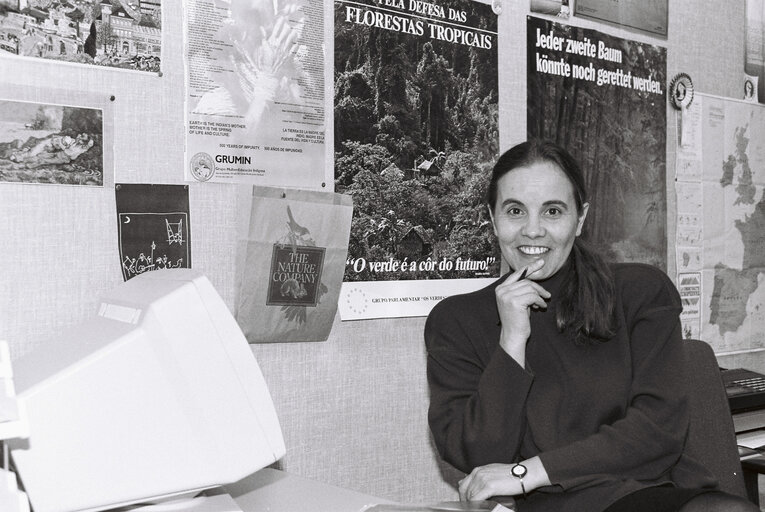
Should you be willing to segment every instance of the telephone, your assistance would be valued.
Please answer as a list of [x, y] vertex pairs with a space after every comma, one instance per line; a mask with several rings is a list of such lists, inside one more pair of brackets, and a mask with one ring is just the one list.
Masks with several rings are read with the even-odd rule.
[[730, 407], [733, 414], [745, 411], [765, 408], [765, 375], [749, 370], [743, 368], [727, 369], [721, 368], [721, 372], [729, 402]]

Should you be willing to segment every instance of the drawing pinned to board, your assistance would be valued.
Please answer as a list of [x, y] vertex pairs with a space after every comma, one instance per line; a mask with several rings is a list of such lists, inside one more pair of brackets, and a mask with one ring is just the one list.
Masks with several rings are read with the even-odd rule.
[[49, 0], [1, 0], [0, 5], [0, 54], [74, 63], [149, 72], [160, 72], [162, 36], [161, 25], [161, 0], [143, 1], [137, 6], [124, 0], [105, 2], [98, 0], [81, 0], [70, 3], [62, 3]]
[[145, 272], [167, 268], [191, 268], [188, 186], [182, 185], [123, 184], [116, 184], [115, 191], [118, 220], [118, 238], [122, 273], [125, 281]]
[[75, 185], [102, 186], [104, 182], [103, 133], [103, 112], [98, 109], [28, 102], [0, 100], [0, 181], [8, 182], [63, 184]]

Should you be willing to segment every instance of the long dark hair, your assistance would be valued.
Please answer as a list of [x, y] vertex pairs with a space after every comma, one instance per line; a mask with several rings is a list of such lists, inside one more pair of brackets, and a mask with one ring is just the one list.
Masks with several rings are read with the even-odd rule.
[[[569, 270], [561, 286], [559, 303], [556, 309], [556, 321], [558, 329], [562, 332], [569, 332], [577, 342], [607, 341], [614, 335], [613, 316], [615, 299], [614, 281], [610, 267], [602, 257], [589, 247], [580, 237], [576, 237], [571, 251]], [[530, 140], [515, 146], [502, 154], [494, 166], [486, 196], [487, 205], [493, 212], [497, 197], [497, 184], [500, 178], [516, 168], [528, 166], [541, 161], [554, 163], [567, 176], [573, 187], [577, 212], [580, 217], [587, 199], [582, 170], [577, 162], [565, 149], [550, 141], [538, 140]]]

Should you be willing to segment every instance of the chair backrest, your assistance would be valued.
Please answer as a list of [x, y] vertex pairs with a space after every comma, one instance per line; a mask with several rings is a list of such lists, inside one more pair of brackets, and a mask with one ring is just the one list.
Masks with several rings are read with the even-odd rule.
[[720, 484], [721, 490], [744, 497], [746, 493], [732, 418], [721, 374], [713, 350], [707, 343], [697, 340], [684, 340], [683, 344], [686, 363], [684, 369], [686, 383], [690, 406], [690, 427], [685, 452], [713, 472]]

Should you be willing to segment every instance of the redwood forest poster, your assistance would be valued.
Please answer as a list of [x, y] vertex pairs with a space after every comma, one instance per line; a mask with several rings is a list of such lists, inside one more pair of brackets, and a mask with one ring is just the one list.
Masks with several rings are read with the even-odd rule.
[[560, 24], [529, 16], [527, 31], [528, 68], [527, 73], [527, 136], [550, 139], [567, 148], [583, 167], [590, 206], [583, 236], [602, 254], [610, 260], [644, 262], [666, 269], [666, 48], [614, 37], [597, 31]]
[[499, 151], [497, 60], [497, 18], [488, 5], [468, 0], [443, 0], [431, 3], [394, 0], [335, 1], [334, 143], [336, 192], [352, 195], [354, 208], [344, 289], [340, 310], [342, 318], [370, 318], [378, 316], [420, 316], [444, 296], [468, 288], [477, 289], [485, 279], [499, 274], [499, 254], [494, 244], [490, 221], [482, 203], [485, 181]]

